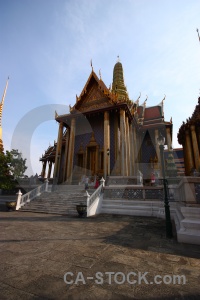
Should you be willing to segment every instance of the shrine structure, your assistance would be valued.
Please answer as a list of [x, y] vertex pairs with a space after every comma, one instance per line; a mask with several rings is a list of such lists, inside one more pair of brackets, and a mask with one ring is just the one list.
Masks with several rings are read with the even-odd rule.
[[140, 96], [135, 102], [130, 99], [124, 82], [123, 69], [121, 62], [118, 60], [114, 67], [112, 87], [108, 88], [103, 81], [102, 78], [97, 76], [92, 67], [91, 73], [79, 97], [76, 95], [76, 102], [73, 107], [70, 107], [70, 113], [59, 115], [56, 112], [55, 119], [59, 124], [58, 137], [56, 142], [46, 150], [44, 155], [39, 159], [43, 164], [41, 176], [50, 178], [52, 171], [52, 165], [54, 165], [54, 169], [53, 173], [54, 183], [65, 183], [70, 184], [80, 181], [81, 176], [85, 174], [93, 176], [97, 174], [105, 178], [110, 175], [127, 176], [135, 176], [139, 169], [142, 173], [144, 178], [150, 178], [152, 170], [156, 171], [160, 174], [160, 155], [157, 140], [160, 132], [165, 138], [166, 144], [171, 150], [172, 132], [172, 121], [165, 121], [164, 116], [164, 98], [157, 106], [146, 107], [147, 98], [142, 105], [139, 104]]
[[198, 99], [198, 104], [197, 104], [193, 113], [192, 116], [187, 119], [185, 123], [184, 121], [179, 129], [178, 136], [178, 141], [183, 147], [184, 158], [185, 168], [185, 176], [194, 175], [194, 172], [200, 172], [200, 96]]

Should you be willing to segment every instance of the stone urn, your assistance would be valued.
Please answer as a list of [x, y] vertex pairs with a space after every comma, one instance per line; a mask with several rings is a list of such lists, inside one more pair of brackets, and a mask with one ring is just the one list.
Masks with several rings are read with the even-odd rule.
[[87, 215], [87, 205], [81, 203], [81, 204], [76, 205], [76, 209], [80, 217], [86, 217]]
[[15, 211], [16, 210], [16, 206], [17, 202], [15, 201], [6, 201], [6, 204], [5, 202], [8, 211]]

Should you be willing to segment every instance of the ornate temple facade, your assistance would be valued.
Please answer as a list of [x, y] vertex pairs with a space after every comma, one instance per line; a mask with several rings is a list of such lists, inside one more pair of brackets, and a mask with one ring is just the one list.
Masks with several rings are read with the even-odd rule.
[[178, 141], [183, 147], [184, 158], [185, 168], [185, 174], [186, 176], [193, 175], [194, 171], [200, 172], [200, 96], [198, 99], [198, 104], [197, 104], [193, 113], [191, 117], [184, 122], [183, 123], [179, 129], [178, 136]]
[[102, 79], [97, 76], [93, 69], [79, 97], [76, 97], [76, 102], [73, 107], [70, 107], [70, 113], [59, 115], [56, 112], [55, 119], [59, 124], [59, 128], [57, 141], [45, 151], [45, 153], [40, 160], [43, 165], [41, 176], [50, 178], [52, 173], [52, 166], [54, 165], [53, 177], [55, 183], [61, 183], [65, 182], [70, 184], [76, 181], [80, 181], [81, 176], [85, 174], [93, 176], [97, 174], [105, 178], [110, 175], [127, 176], [135, 176], [140, 170], [146, 179], [150, 178], [152, 170], [160, 172], [160, 158], [159, 147], [157, 143], [157, 139], [160, 133], [165, 136], [166, 144], [171, 150], [172, 132], [172, 121], [165, 121], [164, 116], [163, 99], [159, 105], [148, 107], [146, 105], [147, 98], [141, 106], [139, 103], [140, 96], [135, 102], [130, 99], [124, 82], [123, 69], [121, 62], [118, 61], [114, 66], [112, 87], [108, 88], [105, 84]]

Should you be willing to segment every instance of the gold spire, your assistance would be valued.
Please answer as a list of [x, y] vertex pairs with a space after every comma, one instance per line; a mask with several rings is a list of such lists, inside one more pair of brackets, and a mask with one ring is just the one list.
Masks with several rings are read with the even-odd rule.
[[4, 103], [7, 90], [8, 86], [8, 83], [9, 77], [8, 77], [4, 91], [0, 105], [0, 152], [3, 152], [4, 148], [3, 147], [2, 132], [2, 116]]
[[117, 62], [114, 67], [113, 74], [112, 92], [118, 96], [118, 100], [120, 101], [124, 101], [124, 102], [128, 100], [128, 96], [126, 87], [124, 83], [124, 81], [123, 68], [121, 63], [119, 60], [119, 55], [117, 58]]

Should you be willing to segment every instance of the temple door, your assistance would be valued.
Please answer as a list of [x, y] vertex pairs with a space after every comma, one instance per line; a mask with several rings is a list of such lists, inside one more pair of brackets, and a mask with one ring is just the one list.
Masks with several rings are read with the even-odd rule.
[[92, 175], [94, 175], [96, 171], [96, 148], [94, 147], [93, 146], [90, 150], [90, 168]]

